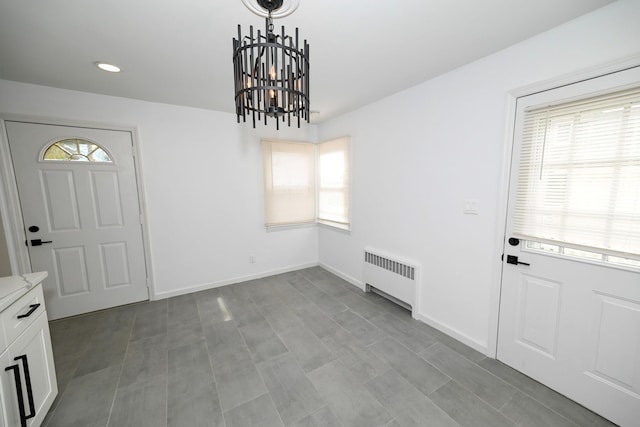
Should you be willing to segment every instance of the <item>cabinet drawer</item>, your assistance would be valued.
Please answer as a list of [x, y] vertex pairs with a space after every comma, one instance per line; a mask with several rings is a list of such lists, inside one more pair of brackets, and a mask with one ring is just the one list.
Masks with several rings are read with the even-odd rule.
[[0, 318], [6, 337], [7, 343], [11, 343], [37, 318], [45, 311], [44, 298], [41, 286], [36, 286], [24, 295], [3, 312], [0, 314]]

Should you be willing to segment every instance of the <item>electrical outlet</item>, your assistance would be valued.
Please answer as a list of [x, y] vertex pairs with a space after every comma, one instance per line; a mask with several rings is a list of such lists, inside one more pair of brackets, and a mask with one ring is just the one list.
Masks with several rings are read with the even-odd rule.
[[255, 255], [250, 255], [249, 258], [249, 262], [250, 264], [254, 264], [256, 262], [256, 258]]
[[464, 206], [463, 213], [465, 214], [478, 215], [478, 203], [479, 205], [478, 199], [465, 199], [464, 202]]

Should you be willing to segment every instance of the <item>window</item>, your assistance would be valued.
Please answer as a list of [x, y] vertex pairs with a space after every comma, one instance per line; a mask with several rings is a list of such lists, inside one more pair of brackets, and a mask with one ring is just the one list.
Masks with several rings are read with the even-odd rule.
[[73, 138], [58, 141], [52, 144], [44, 151], [43, 160], [48, 161], [85, 161], [95, 162], [112, 163], [112, 159], [103, 148], [96, 144], [86, 140]]
[[640, 260], [640, 88], [530, 110], [525, 112], [523, 139], [518, 182], [518, 195], [515, 208], [515, 235], [524, 239], [545, 244], [553, 251], [561, 251], [568, 255], [589, 258], [604, 254], [603, 260], [612, 260], [616, 263], [629, 263], [623, 260]]
[[263, 140], [264, 179], [265, 201], [265, 223], [268, 227], [273, 226], [306, 223], [312, 223], [316, 221], [315, 208], [315, 146], [310, 143], [303, 143], [279, 141]]
[[527, 250], [553, 254], [570, 258], [577, 258], [582, 260], [586, 260], [590, 262], [602, 264], [609, 264], [636, 269], [640, 269], [640, 260], [636, 259], [625, 258], [599, 253], [586, 251], [555, 245], [533, 241], [526, 241], [525, 248]]
[[[344, 229], [349, 229], [349, 195], [350, 191], [349, 178], [349, 138], [341, 138], [318, 144], [267, 140], [262, 140], [264, 169], [265, 211], [265, 223], [268, 227], [319, 222]], [[318, 173], [316, 177], [316, 164]], [[316, 210], [316, 199], [318, 206]]]
[[319, 182], [318, 195], [318, 221], [347, 229], [349, 225], [349, 193], [350, 189], [349, 180], [350, 171], [349, 146], [349, 138], [340, 138], [318, 144], [318, 178]]

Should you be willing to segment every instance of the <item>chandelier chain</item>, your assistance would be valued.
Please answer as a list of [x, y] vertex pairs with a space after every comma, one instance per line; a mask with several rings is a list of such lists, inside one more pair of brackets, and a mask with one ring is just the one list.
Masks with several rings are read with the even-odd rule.
[[267, 19], [268, 21], [268, 29], [269, 33], [273, 33], [274, 25], [273, 23], [272, 12], [273, 11], [269, 10]]

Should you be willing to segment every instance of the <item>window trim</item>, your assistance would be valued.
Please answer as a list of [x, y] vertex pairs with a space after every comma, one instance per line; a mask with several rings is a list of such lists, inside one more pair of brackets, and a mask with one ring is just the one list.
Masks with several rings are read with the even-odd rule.
[[[351, 136], [344, 136], [317, 143], [300, 141], [282, 140], [267, 138], [261, 139], [262, 150], [263, 180], [263, 197], [264, 209], [263, 211], [265, 228], [268, 232], [304, 228], [311, 226], [320, 226], [349, 233], [351, 229], [351, 184], [352, 180], [351, 155]], [[314, 182], [313, 181], [314, 200], [314, 215], [315, 217], [313, 221], [307, 221], [284, 223], [267, 223], [267, 197], [269, 197], [267, 191], [267, 180], [272, 178], [267, 177], [267, 152], [266, 145], [273, 143], [310, 144], [313, 146]], [[347, 209], [348, 215], [347, 222], [334, 221], [329, 219], [320, 218], [320, 203], [319, 199], [320, 191], [320, 187], [319, 148], [320, 144], [336, 141], [346, 139], [348, 150], [346, 187], [336, 188], [336, 192], [346, 192], [348, 199], [348, 205]]]
[[[551, 257], [569, 261], [580, 262], [618, 270], [624, 270], [632, 272], [640, 272], [640, 266], [635, 266], [621, 263], [617, 263], [602, 259], [584, 257], [577, 255], [564, 254], [561, 249], [576, 249], [571, 247], [559, 245], [558, 243], [546, 243], [541, 241], [529, 240], [522, 240], [521, 251], [538, 255]], [[560, 249], [560, 252], [553, 252], [549, 250], [532, 248], [527, 246], [527, 242], [548, 244], [556, 246]], [[620, 256], [584, 250], [584, 252], [589, 252], [606, 257], [612, 256], [617, 257]]]
[[[38, 158], [38, 163], [65, 163], [100, 165], [115, 165], [116, 161], [114, 157], [107, 148], [95, 141], [86, 138], [75, 136], [68, 136], [70, 137], [59, 138], [59, 137], [46, 143], [40, 151]], [[45, 159], [46, 152], [57, 144], [67, 140], [72, 140], [81, 141], [95, 145], [109, 157], [110, 161], [98, 161], [92, 160], [84, 161], [80, 161], [68, 159]]]
[[342, 231], [349, 232], [351, 231], [351, 227], [350, 223], [343, 223], [332, 221], [318, 219], [317, 222], [318, 225], [325, 227]]

